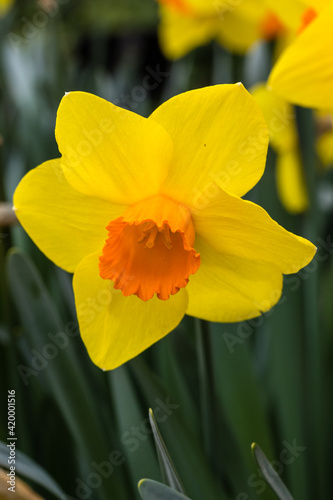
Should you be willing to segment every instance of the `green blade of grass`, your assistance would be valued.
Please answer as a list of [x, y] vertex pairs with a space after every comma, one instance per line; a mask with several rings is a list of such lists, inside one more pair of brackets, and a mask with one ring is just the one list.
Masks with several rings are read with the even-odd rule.
[[142, 358], [135, 358], [130, 364], [146, 402], [153, 410], [160, 429], [163, 434], [168, 449], [188, 495], [195, 500], [205, 498], [205, 500], [226, 499], [227, 497], [218, 479], [212, 472], [202, 451], [200, 437], [192, 435], [189, 431], [186, 424], [186, 414], [182, 414], [181, 403], [173, 399], [172, 395], [168, 393], [162, 383], [150, 370], [144, 362]]
[[110, 371], [108, 375], [115, 414], [117, 422], [117, 429], [126, 459], [127, 466], [132, 479], [133, 489], [137, 495], [136, 486], [139, 480], [144, 476], [148, 476], [159, 481], [161, 478], [151, 437], [151, 431], [148, 418], [142, 410], [139, 404], [138, 395], [135, 387], [132, 381], [126, 364], [115, 370]]
[[156, 447], [160, 465], [163, 477], [165, 482], [172, 488], [181, 493], [185, 493], [184, 488], [165, 444], [155, 419], [152, 409], [149, 409], [149, 419], [152, 429]]
[[142, 479], [138, 485], [139, 490], [142, 500], [190, 500], [188, 497], [161, 483], [152, 480], [146, 479]]
[[253, 455], [263, 475], [263, 476], [276, 494], [280, 500], [294, 500], [289, 491], [281, 480], [279, 476], [268, 460], [264, 453], [259, 446], [254, 442], [251, 447], [252, 449]]
[[[22, 322], [24, 332], [28, 339], [31, 347], [31, 359], [38, 357], [39, 365], [30, 365], [27, 369], [36, 371], [36, 376], [44, 378], [47, 387], [64, 417], [75, 443], [79, 454], [84, 458], [87, 470], [91, 470], [91, 465], [93, 461], [98, 463], [106, 460], [110, 450], [105, 439], [106, 433], [103, 429], [100, 413], [95, 410], [101, 404], [94, 396], [85, 379], [85, 374], [78, 361], [77, 354], [74, 347], [75, 341], [80, 342], [79, 338], [64, 337], [64, 327], [51, 299], [35, 267], [26, 255], [22, 252], [14, 250], [10, 252], [7, 261], [8, 280], [14, 302]], [[118, 480], [118, 474], [113, 474], [112, 481], [102, 481], [99, 491], [102, 499], [107, 499], [111, 493], [121, 499], [126, 497], [123, 484]], [[56, 351], [54, 337], [49, 337], [50, 332], [54, 335], [61, 333], [63, 345]], [[45, 356], [45, 347], [53, 345], [51, 359]], [[30, 381], [26, 379], [26, 386]]]

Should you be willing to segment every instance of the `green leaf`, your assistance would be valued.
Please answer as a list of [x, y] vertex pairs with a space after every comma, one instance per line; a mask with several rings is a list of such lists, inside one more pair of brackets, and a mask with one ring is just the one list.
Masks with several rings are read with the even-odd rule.
[[172, 394], [165, 388], [161, 380], [153, 374], [146, 364], [141, 356], [131, 361], [129, 365], [136, 377], [137, 382], [147, 403], [153, 410], [167, 444], [171, 455], [181, 478], [185, 486], [187, 494], [194, 499], [214, 500], [218, 498], [221, 500], [225, 500], [227, 497], [222, 486], [212, 471], [202, 450], [202, 446], [200, 436], [191, 433], [187, 425], [187, 416], [184, 412], [180, 401], [176, 400]]
[[[192, 318], [188, 317], [186, 322], [183, 320], [176, 330], [154, 345], [152, 351], [154, 362], [157, 371], [169, 393], [173, 395], [173, 399], [180, 401], [183, 413], [186, 414], [186, 424], [189, 431], [195, 435], [200, 434], [200, 416], [196, 399], [197, 395], [197, 391], [191, 391], [191, 387], [189, 387], [189, 381], [195, 383], [193, 379], [193, 371], [191, 363], [184, 363], [184, 356], [189, 356], [189, 349], [193, 346], [189, 342], [187, 331], [191, 332], [192, 323]], [[190, 376], [186, 371], [190, 365]], [[195, 351], [193, 347], [193, 358], [195, 355]]]
[[185, 493], [183, 486], [165, 444], [157, 425], [152, 409], [149, 409], [149, 418], [152, 429], [161, 468], [162, 474], [166, 482], [173, 488], [181, 493]]
[[[52, 477], [39, 465], [33, 460], [23, 453], [15, 449], [15, 466], [17, 474], [33, 481], [41, 486], [50, 492], [58, 498], [62, 500], [67, 497], [60, 487]], [[4, 468], [8, 468], [8, 449], [7, 444], [0, 442], [0, 466]]]
[[259, 446], [254, 442], [251, 447], [255, 459], [263, 475], [263, 476], [276, 494], [280, 500], [293, 500], [292, 496], [267, 458], [264, 453]]
[[[300, 278], [296, 276], [290, 277], [285, 278], [285, 284], [281, 301], [275, 308], [271, 317], [267, 319], [268, 327], [266, 332], [269, 350], [267, 359], [268, 371], [266, 378], [267, 390], [271, 397], [271, 403], [275, 409], [274, 413], [278, 427], [276, 433], [280, 437], [279, 452], [284, 446], [283, 441], [290, 443], [295, 439], [302, 446], [309, 446], [310, 434], [307, 430], [305, 419], [308, 390], [304, 394], [304, 343], [303, 318], [301, 313], [302, 305], [300, 294], [295, 289], [295, 284], [300, 283]], [[309, 465], [308, 460], [312, 458], [307, 452], [299, 455], [293, 464], [286, 466], [285, 472], [288, 478], [288, 482], [296, 498], [308, 499], [313, 497], [310, 492], [312, 480], [307, 483], [307, 469]], [[258, 438], [253, 439], [260, 443], [267, 452], [266, 447]], [[273, 458], [274, 454], [269, 451], [268, 456]]]
[[[86, 378], [85, 372], [79, 362], [75, 347], [79, 347], [78, 326], [76, 322], [69, 322], [64, 325], [37, 270], [28, 257], [22, 251], [12, 250], [9, 254], [7, 260], [8, 280], [14, 302], [20, 315], [25, 334], [29, 341], [31, 348], [28, 361], [28, 373], [34, 372], [34, 376], [44, 378], [48, 389], [54, 399], [66, 422], [87, 470], [91, 470], [91, 462], [101, 463], [109, 457], [110, 445], [106, 439], [107, 433], [102, 421], [101, 412], [97, 410], [100, 406], [101, 402], [92, 390]], [[120, 472], [113, 475], [112, 483], [103, 480], [100, 491], [102, 499], [107, 499], [111, 493], [119, 499], [125, 498], [124, 487], [119, 480]], [[27, 374], [20, 373], [26, 386], [30, 381]]]
[[127, 464], [132, 480], [133, 487], [137, 495], [136, 486], [139, 480], [144, 476], [148, 476], [154, 479], [160, 480], [161, 476], [156, 458], [153, 442], [151, 438], [151, 430], [148, 418], [145, 411], [142, 410], [139, 404], [137, 392], [129, 373], [126, 365], [122, 366], [109, 372], [108, 375], [117, 423], [117, 433], [123, 446], [123, 449]]
[[[248, 467], [253, 471], [253, 465], [250, 453], [246, 453], [254, 439], [263, 443], [269, 454], [273, 454], [273, 448], [271, 432], [269, 425], [268, 414], [264, 404], [264, 396], [260, 389], [251, 357], [249, 337], [256, 331], [254, 319], [252, 323], [226, 324], [212, 324], [212, 355], [214, 366], [214, 379], [218, 381], [216, 391], [221, 403], [226, 418], [238, 442], [239, 447], [243, 452], [243, 458]], [[264, 318], [260, 317], [255, 321], [263, 322]]]
[[152, 480], [146, 479], [142, 479], [139, 483], [138, 487], [141, 496], [143, 500], [190, 500], [189, 497], [185, 496], [181, 493], [161, 483]]
[[202, 431], [204, 447], [206, 454], [209, 458], [211, 464], [215, 464], [217, 455], [216, 450], [216, 446], [217, 440], [215, 435], [217, 427], [217, 413], [215, 393], [216, 393], [212, 356], [211, 341], [211, 334], [208, 322], [196, 319], [196, 336], [199, 382], [198, 390], [201, 404], [200, 404], [202, 419]]

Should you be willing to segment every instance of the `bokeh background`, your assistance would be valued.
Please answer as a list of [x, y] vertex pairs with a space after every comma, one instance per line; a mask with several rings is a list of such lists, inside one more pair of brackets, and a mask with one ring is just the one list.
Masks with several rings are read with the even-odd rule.
[[[7, 390], [16, 390], [17, 474], [44, 499], [140, 499], [137, 483], [142, 477], [168, 482], [161, 472], [148, 419], [148, 408], [152, 410], [187, 495], [194, 500], [275, 499], [251, 453], [251, 442], [259, 444], [296, 500], [331, 499], [332, 428], [333, 236], [333, 199], [332, 170], [323, 166], [315, 151], [315, 131], [312, 111], [299, 108], [295, 109], [310, 205], [307, 211], [297, 215], [288, 213], [278, 197], [276, 183], [276, 152], [270, 147], [264, 177], [246, 197], [263, 206], [274, 219], [291, 231], [309, 238], [319, 249], [310, 266], [286, 278], [281, 301], [264, 316], [238, 324], [207, 324], [186, 316], [176, 330], [135, 359], [115, 371], [104, 373], [91, 363], [79, 335], [70, 276], [49, 262], [12, 218], [0, 227], [0, 430], [0, 466], [7, 467]], [[203, 86], [242, 81], [248, 90], [258, 81], [265, 81], [271, 68], [274, 41], [259, 42], [243, 55], [234, 54], [213, 41], [172, 62], [163, 55], [158, 38], [159, 8], [154, 0], [16, 0], [0, 19], [0, 200], [10, 204], [15, 187], [26, 172], [46, 160], [59, 156], [54, 136], [56, 112], [63, 93], [73, 90], [89, 91], [146, 117], [161, 103], [175, 94]], [[5, 485], [0, 498], [8, 498]]]

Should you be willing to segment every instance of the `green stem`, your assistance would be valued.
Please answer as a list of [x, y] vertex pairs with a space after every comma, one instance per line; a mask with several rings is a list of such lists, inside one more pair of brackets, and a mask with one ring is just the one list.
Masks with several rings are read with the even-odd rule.
[[215, 433], [217, 429], [216, 421], [215, 394], [215, 387], [213, 371], [213, 365], [211, 341], [211, 334], [209, 324], [205, 321], [196, 319], [196, 339], [199, 379], [199, 389], [202, 423], [202, 432], [204, 448], [206, 455], [209, 459], [212, 466], [215, 464], [215, 444], [216, 440]]
[[[318, 313], [318, 272], [308, 272], [308, 279], [304, 280], [305, 338], [306, 371], [305, 376], [307, 399], [307, 428], [311, 450], [309, 448], [309, 456], [312, 460], [311, 467], [312, 472], [311, 477], [316, 477], [318, 481], [316, 496], [323, 498], [323, 486], [324, 482], [323, 473], [325, 469], [324, 462], [324, 410], [323, 406], [324, 398], [323, 390], [322, 363], [323, 359], [321, 341], [321, 330]], [[297, 108], [296, 113], [300, 142], [301, 152], [309, 200], [310, 208], [304, 220], [304, 235], [314, 243], [318, 235], [319, 217], [316, 195], [316, 188], [315, 151], [314, 146], [315, 134], [312, 110]]]

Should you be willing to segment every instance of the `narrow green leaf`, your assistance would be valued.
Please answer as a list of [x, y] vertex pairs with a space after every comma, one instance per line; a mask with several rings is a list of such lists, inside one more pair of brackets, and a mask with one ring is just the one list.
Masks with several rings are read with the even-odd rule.
[[191, 433], [187, 425], [187, 416], [184, 412], [180, 401], [167, 391], [162, 381], [148, 368], [147, 364], [143, 361], [143, 357], [138, 357], [128, 364], [133, 371], [147, 405], [151, 407], [162, 431], [176, 467], [183, 482], [187, 493], [191, 498], [196, 499], [214, 500], [218, 498], [221, 500], [225, 500], [227, 496], [217, 477], [213, 473], [202, 450], [202, 446], [199, 435]]
[[[28, 257], [22, 251], [14, 250], [8, 254], [7, 264], [8, 280], [14, 302], [19, 313], [25, 334], [29, 341], [31, 348], [27, 362], [28, 373], [45, 380], [47, 387], [63, 415], [80, 454], [84, 460], [87, 470], [91, 470], [93, 462], [99, 463], [108, 459], [110, 447], [106, 439], [107, 434], [101, 416], [101, 412], [96, 410], [101, 404], [100, 400], [95, 395], [86, 378], [84, 370], [79, 362], [76, 348], [79, 348], [78, 327], [77, 323], [71, 322], [63, 324], [48, 292], [37, 270]], [[121, 472], [112, 475], [112, 482], [103, 481], [100, 490], [100, 499], [106, 499], [110, 496], [111, 492], [120, 499], [125, 497], [124, 487], [118, 478]], [[20, 373], [26, 386], [30, 381], [26, 372]]]
[[227, 420], [237, 439], [239, 447], [243, 452], [243, 458], [249, 468], [253, 470], [251, 455], [247, 451], [254, 439], [261, 442], [271, 456], [273, 452], [273, 446], [267, 411], [264, 405], [264, 398], [260, 388], [251, 357], [249, 337], [256, 331], [256, 324], [264, 322], [264, 317], [260, 317], [248, 323], [230, 324], [212, 324], [212, 352], [214, 365], [215, 379], [219, 381], [216, 387], [217, 394], [219, 398]]
[[132, 479], [133, 488], [138, 496], [136, 486], [139, 480], [145, 475], [157, 480], [161, 480], [161, 475], [159, 470], [153, 443], [151, 436], [151, 428], [145, 411], [142, 410], [139, 404], [137, 391], [132, 381], [126, 365], [122, 366], [109, 372], [108, 375], [117, 423], [117, 432], [123, 447], [123, 451], [126, 458], [126, 462]]
[[199, 380], [199, 392], [201, 404], [200, 405], [201, 413], [203, 442], [205, 451], [212, 465], [216, 463], [216, 445], [217, 441], [215, 435], [217, 427], [217, 413], [215, 391], [215, 383], [213, 369], [213, 365], [211, 345], [211, 334], [208, 322], [197, 319], [196, 324], [196, 338]]
[[[33, 481], [41, 486], [61, 500], [67, 497], [60, 487], [52, 477], [39, 465], [33, 460], [23, 453], [16, 449], [15, 452], [15, 466], [17, 474]], [[8, 450], [7, 443], [0, 442], [0, 466], [4, 468], [8, 468]]]
[[293, 500], [292, 496], [267, 458], [264, 453], [259, 446], [254, 442], [251, 447], [255, 459], [262, 473], [268, 484], [269, 484], [280, 500]]
[[[92, 410], [92, 403], [84, 382], [85, 378], [81, 371], [73, 345], [74, 338], [67, 334], [50, 296], [37, 271], [30, 260], [23, 252], [14, 250], [9, 254], [7, 262], [8, 277], [13, 299], [21, 317], [24, 330], [33, 348], [31, 352], [31, 362], [28, 367], [31, 372], [19, 371], [25, 385], [29, 385], [29, 375], [32, 371], [37, 372], [36, 377], [44, 376], [75, 438], [89, 455], [86, 445], [92, 429], [98, 429], [99, 423], [96, 422], [96, 415]], [[98, 440], [99, 431], [91, 441], [93, 445], [94, 438]], [[78, 327], [76, 323], [76, 335], [78, 332]], [[48, 352], [48, 346], [52, 347]], [[84, 442], [81, 441], [84, 434]]]
[[165, 444], [157, 425], [152, 409], [149, 409], [149, 418], [152, 429], [156, 447], [162, 471], [163, 476], [168, 484], [173, 488], [179, 492], [185, 493], [183, 486]]
[[[186, 416], [186, 424], [189, 431], [195, 435], [200, 435], [200, 416], [198, 410], [198, 405], [196, 399], [197, 395], [196, 391], [192, 391], [188, 384], [188, 379], [186, 379], [186, 371], [188, 368], [184, 362], [184, 356], [188, 356], [188, 345], [185, 340], [185, 335], [181, 330], [186, 328], [180, 325], [175, 332], [170, 334], [153, 346], [154, 365], [158, 371], [158, 373], [170, 394], [173, 394], [173, 398], [182, 403], [182, 410]], [[191, 369], [191, 377], [194, 375]], [[191, 382], [196, 383], [190, 378]], [[193, 318], [186, 318], [191, 320]], [[189, 362], [188, 366], [191, 366]]]
[[190, 500], [189, 497], [185, 496], [177, 491], [161, 483], [151, 480], [147, 479], [143, 479], [139, 482], [138, 486], [140, 494], [143, 500]]

